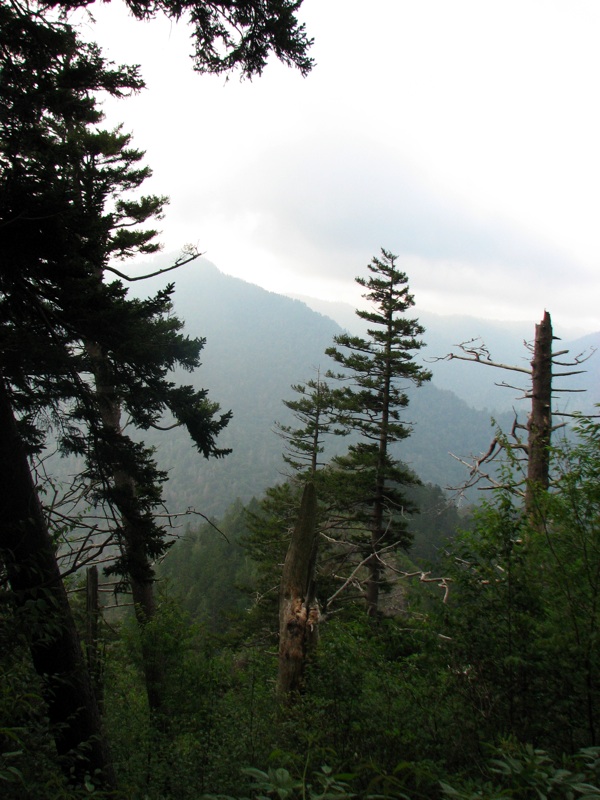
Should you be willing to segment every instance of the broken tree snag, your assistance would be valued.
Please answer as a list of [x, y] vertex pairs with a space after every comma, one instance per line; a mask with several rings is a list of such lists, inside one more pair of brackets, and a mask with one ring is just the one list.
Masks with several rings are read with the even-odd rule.
[[545, 312], [542, 321], [536, 325], [533, 355], [531, 362], [531, 411], [528, 421], [528, 464], [525, 503], [528, 514], [535, 514], [535, 496], [537, 491], [549, 489], [549, 468], [552, 425], [552, 342], [553, 338], [550, 314]]
[[288, 702], [294, 693], [300, 691], [307, 654], [316, 637], [316, 628], [318, 620], [318, 611], [314, 602], [314, 574], [317, 538], [316, 527], [316, 516], [317, 506], [315, 486], [309, 481], [304, 488], [299, 515], [294, 527], [283, 567], [280, 591], [279, 616], [279, 647], [277, 693], [282, 702]]

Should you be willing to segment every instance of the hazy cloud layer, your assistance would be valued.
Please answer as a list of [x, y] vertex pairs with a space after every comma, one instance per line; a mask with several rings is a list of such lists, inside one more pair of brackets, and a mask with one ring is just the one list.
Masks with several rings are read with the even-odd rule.
[[596, 234], [600, 207], [600, 121], [595, 102], [600, 60], [595, 34], [600, 24], [600, 5], [589, 0], [572, 0], [568, 6], [547, 0], [422, 0], [417, 4], [376, 0], [367, 7], [357, 0], [305, 0], [302, 12], [315, 44], [316, 68], [306, 79], [275, 64], [252, 84], [195, 76], [190, 68], [188, 32], [183, 26], [130, 24], [115, 3], [93, 8], [100, 25], [88, 28], [117, 60], [140, 61], [150, 89], [138, 97], [107, 106], [110, 120], [124, 120], [155, 171], [151, 190], [171, 195], [171, 204], [163, 228], [168, 250], [192, 241], [221, 269], [275, 290], [353, 301], [357, 294], [352, 282], [382, 245], [400, 255], [420, 305], [436, 312], [470, 312], [507, 318], [535, 319], [548, 307], [557, 320], [600, 330], [600, 242]]

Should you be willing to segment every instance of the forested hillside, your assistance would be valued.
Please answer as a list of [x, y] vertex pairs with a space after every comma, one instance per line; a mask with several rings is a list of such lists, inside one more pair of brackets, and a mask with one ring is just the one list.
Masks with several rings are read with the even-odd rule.
[[[222, 274], [215, 266], [203, 259], [177, 270], [174, 310], [186, 320], [186, 333], [207, 338], [200, 368], [190, 377], [197, 388], [206, 387], [224, 410], [233, 409], [233, 418], [219, 440], [233, 450], [224, 460], [207, 462], [194, 452], [184, 431], [148, 435], [148, 440], [157, 446], [161, 468], [169, 470], [170, 479], [165, 491], [170, 507], [177, 511], [191, 505], [206, 514], [221, 515], [236, 498], [246, 502], [283, 477], [282, 440], [274, 433], [274, 422], [289, 422], [289, 414], [282, 401], [291, 397], [291, 385], [314, 377], [315, 369], [328, 370], [335, 365], [324, 352], [341, 328], [331, 319], [308, 308], [304, 303], [268, 292], [254, 285]], [[436, 365], [433, 382], [410, 394], [411, 400], [405, 420], [415, 426], [412, 437], [398, 445], [398, 457], [407, 462], [423, 480], [445, 487], [459, 487], [465, 479], [465, 468], [450, 454], [466, 458], [486, 452], [493, 434], [491, 415], [504, 427], [512, 425], [512, 414], [475, 410], [436, 380]], [[469, 365], [482, 384], [493, 383], [494, 376]], [[426, 331], [421, 360], [433, 354]], [[169, 276], [160, 276], [150, 288], [162, 286]]]
[[[433, 372], [433, 382], [437, 387], [452, 391], [472, 408], [493, 413], [519, 407], [517, 400], [522, 394], [517, 390], [498, 386], [503, 378], [497, 373], [478, 369], [455, 360], [443, 360], [450, 352], [456, 351], [459, 344], [475, 339], [484, 344], [493, 360], [511, 365], [522, 365], [531, 359], [531, 353], [526, 345], [533, 343], [535, 319], [517, 322], [483, 319], [474, 314], [469, 316], [455, 314], [448, 308], [447, 316], [420, 310], [419, 316], [427, 331], [427, 350], [422, 354]], [[600, 356], [594, 356], [583, 366], [584, 372], [571, 380], [568, 385], [586, 392], [575, 397], [560, 397], [559, 407], [568, 411], [578, 410], [591, 411], [600, 393]], [[349, 330], [361, 332], [363, 326], [351, 305], [299, 296], [310, 308], [330, 317]], [[560, 349], [567, 349], [572, 356], [583, 354], [591, 355], [600, 348], [600, 331], [580, 337], [570, 330], [564, 332], [558, 326], [555, 332]]]

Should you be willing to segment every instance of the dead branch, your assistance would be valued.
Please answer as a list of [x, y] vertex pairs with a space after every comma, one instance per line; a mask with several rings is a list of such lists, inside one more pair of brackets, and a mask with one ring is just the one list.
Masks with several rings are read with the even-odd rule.
[[[443, 357], [436, 357], [427, 360], [432, 362], [443, 360], [449, 361], [455, 359], [482, 364], [496, 368], [512, 371], [516, 371], [524, 374], [531, 375], [531, 369], [497, 362], [492, 359], [489, 351], [480, 338], [476, 338], [454, 345], [462, 351], [462, 355], [458, 353], [450, 353]], [[482, 342], [475, 346], [475, 342]]]
[[439, 587], [444, 589], [443, 603], [447, 602], [449, 595], [450, 588], [448, 584], [452, 582], [452, 579], [448, 577], [431, 577], [431, 572], [419, 570], [412, 572], [406, 572], [395, 567], [390, 564], [386, 563], [385, 567], [403, 579], [418, 577], [420, 583], [436, 583]]
[[111, 272], [126, 281], [133, 282], [148, 279], [174, 270], [195, 260], [205, 254], [197, 252], [194, 247], [194, 250], [188, 254], [184, 252], [180, 258], [172, 265], [144, 275], [132, 277], [127, 275], [114, 267], [110, 266], [105, 266], [104, 269]]
[[[351, 573], [344, 581], [340, 587], [326, 600], [326, 608], [328, 609], [333, 600], [345, 590], [350, 585], [354, 583], [357, 575], [361, 568], [363, 568], [370, 560], [373, 554], [371, 553], [357, 565]], [[361, 588], [360, 583], [359, 583], [357, 588]]]

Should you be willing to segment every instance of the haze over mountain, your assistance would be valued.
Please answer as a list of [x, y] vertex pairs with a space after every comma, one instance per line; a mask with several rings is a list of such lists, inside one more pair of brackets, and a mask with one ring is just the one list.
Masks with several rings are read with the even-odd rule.
[[[422, 352], [423, 358], [433, 373], [433, 383], [438, 387], [450, 390], [474, 408], [492, 411], [512, 409], [523, 393], [496, 385], [503, 381], [518, 386], [525, 385], [518, 376], [459, 361], [439, 360], [451, 352], [459, 352], [459, 344], [475, 339], [485, 344], [493, 360], [509, 365], [528, 366], [532, 355], [525, 344], [533, 342], [536, 323], [541, 320], [543, 313], [541, 308], [539, 319], [528, 321], [502, 321], [455, 314], [441, 315], [416, 309], [414, 313], [426, 328], [424, 339], [427, 346]], [[569, 411], [576, 410], [591, 411], [595, 402], [600, 402], [600, 355], [593, 355], [600, 347], [600, 331], [580, 337], [572, 330], [562, 330], [555, 326], [554, 333], [559, 338], [554, 350], [569, 350], [569, 355], [562, 360], [569, 361], [582, 353], [591, 356], [580, 368], [585, 372], [561, 382], [557, 380], [555, 385], [585, 390], [582, 394], [569, 394], [559, 400], [558, 407]], [[344, 303], [326, 301], [299, 295], [294, 297], [303, 301], [312, 309], [333, 319], [344, 329], [362, 336], [368, 327], [356, 314], [354, 308]], [[555, 371], [571, 371], [565, 367]]]
[[[193, 450], [182, 430], [148, 436], [157, 447], [160, 466], [171, 473], [165, 494], [172, 511], [192, 506], [206, 514], [220, 515], [238, 497], [245, 502], [262, 493], [266, 487], [281, 479], [284, 465], [280, 455], [284, 444], [274, 431], [274, 421], [291, 422], [282, 400], [294, 398], [290, 386], [313, 378], [315, 368], [328, 369], [335, 365], [323, 352], [341, 328], [333, 319], [308, 307], [304, 302], [270, 292], [252, 284], [224, 274], [203, 258], [175, 272], [174, 311], [186, 320], [186, 334], [207, 338], [200, 369], [191, 375], [177, 375], [179, 380], [209, 389], [209, 398], [220, 403], [222, 410], [233, 409], [233, 419], [220, 438], [220, 445], [234, 449], [225, 459], [207, 462]], [[432, 383], [410, 392], [411, 402], [404, 418], [415, 425], [411, 438], [397, 445], [399, 458], [408, 463], [423, 480], [445, 487], [460, 485], [465, 477], [465, 468], [449, 454], [466, 457], [486, 451], [492, 438], [491, 415], [507, 429], [512, 422], [511, 400], [503, 405], [491, 402], [510, 390], [493, 390], [493, 382], [501, 379], [494, 371], [455, 361], [430, 364], [435, 375]], [[425, 359], [448, 352], [465, 329], [481, 335], [492, 344], [503, 343], [505, 350], [499, 350], [499, 360], [513, 360], [522, 342], [525, 326], [496, 324], [461, 318], [437, 318], [433, 315], [419, 314], [427, 329], [424, 338], [428, 345], [422, 352]], [[143, 282], [144, 295], [166, 284], [171, 276], [165, 275]], [[358, 318], [344, 309], [348, 320]], [[507, 344], [514, 336], [516, 342], [510, 350]], [[523, 419], [527, 411], [527, 404], [521, 404]]]

